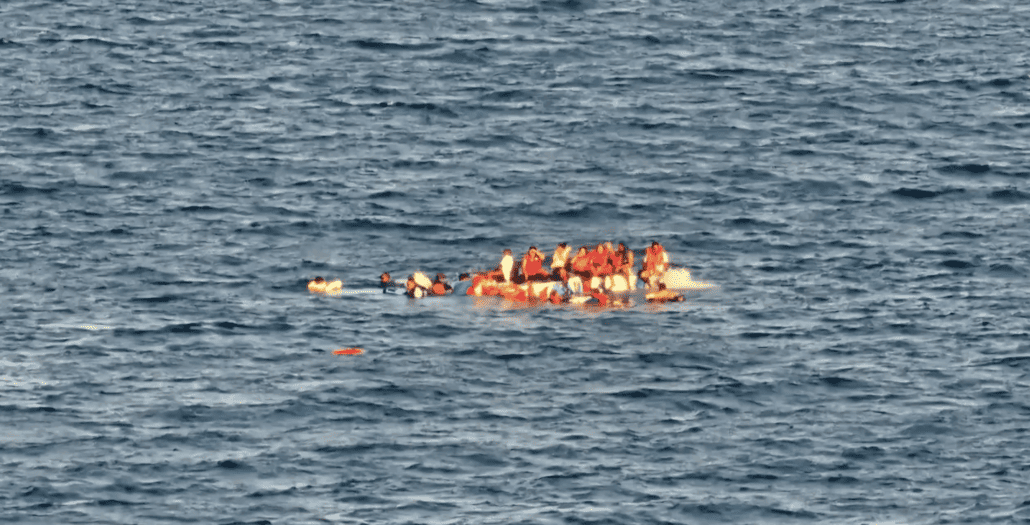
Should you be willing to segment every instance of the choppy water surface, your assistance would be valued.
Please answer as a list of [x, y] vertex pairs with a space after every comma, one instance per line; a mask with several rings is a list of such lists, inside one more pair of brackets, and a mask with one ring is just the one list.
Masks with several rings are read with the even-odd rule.
[[[1008, 523], [1030, 520], [1028, 229], [1028, 8], [1019, 3], [759, 1], [721, 2], [317, 2], [5, 2], [0, 13], [0, 517], [18, 523]], [[722, 288], [674, 306], [602, 312], [570, 309], [507, 309], [456, 298], [412, 302], [390, 295], [309, 296], [303, 283], [316, 275], [342, 278], [350, 290], [373, 287], [381, 271], [448, 273], [495, 266], [502, 250], [609, 239], [637, 248], [660, 239], [679, 263]], [[364, 347], [361, 356], [333, 356], [333, 348]]]

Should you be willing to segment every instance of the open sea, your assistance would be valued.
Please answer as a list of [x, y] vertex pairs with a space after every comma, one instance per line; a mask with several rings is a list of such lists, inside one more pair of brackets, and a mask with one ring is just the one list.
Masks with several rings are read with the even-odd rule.
[[[1013, 1], [645, 0], [380, 1], [366, 0], [6, 0], [0, 4], [0, 522], [23, 524], [690, 524], [694, 523], [971, 524], [1030, 522], [1030, 4]], [[720, 287], [666, 306], [606, 310], [550, 307], [519, 308], [457, 296], [416, 301], [383, 292], [311, 296], [305, 282], [317, 276], [342, 279], [347, 293], [375, 289], [384, 270], [401, 280], [416, 270], [448, 274], [495, 267], [503, 251], [607, 240], [639, 250], [658, 239], [676, 263]], [[363, 348], [362, 355], [333, 355], [346, 346]]]

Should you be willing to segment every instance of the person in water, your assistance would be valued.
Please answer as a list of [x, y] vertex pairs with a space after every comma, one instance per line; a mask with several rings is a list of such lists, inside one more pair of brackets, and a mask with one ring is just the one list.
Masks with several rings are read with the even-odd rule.
[[390, 275], [388, 272], [383, 272], [380, 277], [380, 286], [382, 287], [383, 293], [387, 293], [389, 288], [397, 286], [397, 283], [393, 282]]
[[324, 293], [326, 288], [326, 281], [321, 276], [317, 276], [312, 280], [307, 283], [307, 287], [309, 292], [316, 293]]
[[419, 285], [414, 276], [410, 276], [405, 283], [406, 291], [406, 295], [412, 298], [419, 299], [429, 295], [428, 290], [424, 287]]
[[321, 277], [316, 277], [316, 278], [308, 282], [307, 287], [309, 291], [313, 293], [332, 294], [338, 294], [342, 292], [342, 281], [338, 279], [331, 281], [327, 281]]
[[431, 290], [434, 295], [443, 295], [453, 292], [453, 287], [446, 282], [446, 276], [442, 273], [437, 273], [435, 278], [433, 282]]
[[684, 295], [668, 290], [664, 283], [660, 283], [658, 286], [658, 291], [647, 293], [645, 297], [648, 302], [654, 303], [677, 302], [684, 301]]

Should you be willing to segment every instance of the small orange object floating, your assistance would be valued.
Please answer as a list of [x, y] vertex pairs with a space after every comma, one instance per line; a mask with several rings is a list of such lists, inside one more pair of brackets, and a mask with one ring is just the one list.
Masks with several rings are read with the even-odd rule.
[[359, 355], [364, 353], [363, 349], [355, 347], [351, 348], [336, 349], [333, 352], [334, 355]]

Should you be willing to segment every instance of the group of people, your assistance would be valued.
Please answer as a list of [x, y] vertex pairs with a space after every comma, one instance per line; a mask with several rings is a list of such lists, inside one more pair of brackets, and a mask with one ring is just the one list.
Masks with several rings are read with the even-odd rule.
[[[661, 281], [670, 266], [670, 257], [662, 245], [655, 240], [645, 250], [641, 269], [635, 272], [634, 253], [622, 243], [602, 242], [593, 247], [581, 246], [574, 255], [568, 243], [560, 243], [555, 249], [548, 265], [546, 256], [534, 246], [530, 247], [517, 263], [510, 249], [504, 250], [500, 263], [494, 270], [458, 276], [461, 281], [471, 280], [466, 294], [473, 296], [498, 296], [517, 302], [583, 303], [592, 302], [600, 306], [620, 306], [624, 304], [618, 293], [635, 290], [638, 277], [646, 284], [648, 302], [663, 302], [684, 300], [682, 295], [667, 289]], [[414, 272], [404, 283], [406, 295], [413, 298], [453, 293], [453, 287], [448, 283], [444, 274], [438, 272], [434, 280], [422, 272]], [[308, 290], [317, 293], [339, 293], [343, 287], [341, 281], [328, 282], [318, 277], [308, 283]], [[380, 283], [384, 293], [396, 285], [388, 272], [380, 275]]]
[[546, 256], [532, 245], [517, 264], [510, 249], [506, 249], [496, 270], [476, 274], [467, 293], [474, 296], [498, 295], [514, 301], [532, 301], [537, 299], [554, 303], [566, 302], [571, 299], [570, 295], [560, 295], [552, 287], [540, 287], [539, 295], [531, 283], [540, 282], [561, 282], [567, 290], [581, 292], [581, 296], [593, 297], [602, 307], [620, 300], [611, 294], [635, 289], [638, 276], [647, 284], [649, 301], [660, 302], [682, 300], [682, 295], [665, 289], [660, 280], [671, 264], [668, 252], [655, 240], [645, 251], [641, 271], [634, 273], [634, 252], [621, 243], [614, 247], [612, 242], [602, 242], [593, 247], [581, 246], [574, 255], [568, 243], [559, 243], [551, 258], [550, 271], [545, 270]]

